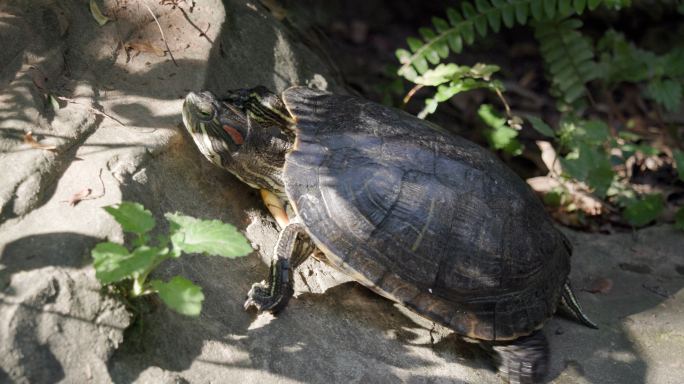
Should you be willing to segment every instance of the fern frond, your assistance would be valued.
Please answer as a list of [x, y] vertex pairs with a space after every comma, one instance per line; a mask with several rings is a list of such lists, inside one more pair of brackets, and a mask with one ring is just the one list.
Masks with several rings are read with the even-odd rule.
[[502, 24], [508, 28], [513, 27], [516, 23], [525, 25], [530, 17], [537, 22], [544, 20], [567, 16], [574, 12], [580, 14], [587, 8], [592, 10], [604, 3], [608, 7], [618, 8], [631, 5], [631, 0], [474, 0], [474, 5], [463, 1], [460, 12], [449, 7], [446, 12], [448, 21], [437, 17], [432, 19], [434, 28], [420, 28], [421, 39], [413, 37], [407, 39], [409, 50], [403, 49], [396, 50], [396, 55], [402, 65], [397, 73], [410, 81], [423, 74], [429, 69], [429, 64], [436, 65], [449, 56], [449, 49], [457, 53], [461, 53], [464, 43], [470, 46], [475, 40], [475, 32], [485, 37], [490, 29], [496, 33], [500, 30]]
[[577, 30], [583, 25], [579, 19], [558, 17], [552, 20], [547, 20], [535, 23], [535, 37], [539, 40], [542, 56], [547, 63], [552, 83], [552, 94], [567, 104], [571, 104], [585, 93], [591, 97], [586, 90], [586, 84], [602, 75], [603, 70], [594, 59], [593, 44]]

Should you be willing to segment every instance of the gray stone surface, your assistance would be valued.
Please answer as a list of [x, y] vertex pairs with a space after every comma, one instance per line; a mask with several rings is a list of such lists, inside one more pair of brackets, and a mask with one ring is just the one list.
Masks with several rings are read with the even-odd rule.
[[[338, 91], [323, 65], [256, 1], [201, 1], [175, 7], [148, 2], [97, 1], [103, 11], [119, 20], [101, 27], [93, 20], [85, 1], [16, 0], [0, 10], [0, 136], [0, 382], [70, 382], [161, 383], [181, 382], [384, 383], [406, 382], [499, 383], [484, 352], [450, 332], [378, 296], [314, 260], [307, 261], [296, 274], [297, 296], [278, 317], [241, 311], [244, 297], [252, 283], [264, 279], [276, 234], [275, 225], [252, 190], [204, 160], [180, 124], [181, 98], [190, 90], [208, 89], [220, 94], [229, 89], [263, 84], [277, 91], [298, 83]], [[559, 314], [544, 327], [552, 347], [551, 383], [678, 383], [684, 354], [684, 259], [684, 235], [669, 226], [657, 226], [629, 235], [601, 236], [565, 231], [576, 246], [572, 276], [575, 288], [590, 287], [604, 279], [613, 279], [613, 291], [607, 295], [578, 292], [586, 311], [602, 327], [597, 332]], [[101, 208], [124, 200], [140, 202], [156, 214], [159, 234], [168, 228], [162, 213], [178, 211], [204, 219], [220, 219], [240, 227], [259, 252], [234, 260], [192, 255], [164, 262], [153, 277], [167, 280], [178, 274], [202, 286], [206, 299], [199, 319], [176, 314], [153, 296], [142, 300], [144, 315], [124, 331], [131, 319], [120, 302], [98, 290], [89, 254], [96, 242], [130, 240]], [[143, 4], [148, 4], [160, 21], [177, 65], [169, 58], [118, 49], [119, 41], [144, 40], [163, 48], [158, 27]], [[31, 148], [21, 139], [28, 130], [42, 143], [58, 146], [54, 153]], [[63, 201], [85, 186], [96, 198], [71, 206]], [[45, 95], [65, 96], [79, 104], [59, 100], [61, 109], [54, 111]], [[658, 296], [656, 286], [673, 297]], [[89, 107], [110, 115], [94, 114]]]
[[49, 266], [31, 271], [13, 274], [11, 283], [0, 295], [0, 350], [1, 362], [0, 381], [13, 381], [23, 383], [78, 382], [110, 383], [107, 365], [115, 350], [123, 340], [124, 330], [130, 323], [130, 315], [117, 299], [104, 295], [94, 277], [94, 271]]

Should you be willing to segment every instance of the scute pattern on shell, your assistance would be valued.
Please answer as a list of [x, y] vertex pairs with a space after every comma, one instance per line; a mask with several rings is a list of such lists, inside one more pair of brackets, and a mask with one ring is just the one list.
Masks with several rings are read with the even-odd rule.
[[371, 289], [463, 334], [490, 340], [510, 340], [539, 328], [551, 317], [559, 300], [561, 288], [570, 270], [570, 255], [539, 200], [522, 180], [489, 152], [434, 125], [394, 109], [359, 99], [296, 87], [285, 91], [283, 99], [297, 123], [297, 137], [293, 151], [286, 158], [284, 177], [287, 195], [317, 246], [326, 253], [332, 264]]

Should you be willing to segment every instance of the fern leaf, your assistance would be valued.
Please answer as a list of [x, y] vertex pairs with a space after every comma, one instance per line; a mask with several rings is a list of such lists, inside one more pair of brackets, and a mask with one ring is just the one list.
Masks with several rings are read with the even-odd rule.
[[475, 3], [477, 11], [482, 14], [491, 9], [492, 7], [487, 0], [475, 0]]
[[459, 13], [455, 9], [451, 8], [447, 8], [447, 15], [450, 25], [454, 27], [458, 26], [462, 21], [463, 23], [463, 19]]
[[540, 48], [542, 55], [548, 66], [548, 70], [551, 75], [553, 94], [559, 96], [566, 104], [571, 104], [585, 93], [585, 84], [600, 76], [601, 69], [594, 59], [593, 47], [589, 40], [584, 37], [577, 31], [583, 24], [580, 20], [572, 18], [567, 19], [557, 18], [555, 19], [535, 23], [535, 36], [540, 42]]
[[457, 33], [452, 33], [448, 35], [447, 35], [449, 47], [457, 54], [461, 52], [463, 47], [463, 41], [461, 35]]
[[577, 14], [581, 15], [583, 12], [586, 6], [587, 0], [574, 0], [573, 2], [573, 6]]
[[572, 8], [572, 0], [559, 0], [558, 3], [558, 13], [562, 15], [566, 15], [569, 14], [569, 13]]
[[519, 24], [524, 25], [527, 23], [528, 15], [529, 11], [528, 4], [526, 3], [517, 3], [515, 7], [516, 20], [517, 20]]
[[604, 1], [602, 0], [588, 0], [587, 5], [588, 5], [588, 9], [593, 11], [595, 9]]
[[489, 27], [493, 32], [500, 32], [502, 22], [509, 29], [517, 23], [525, 26], [530, 18], [538, 22], [559, 17], [568, 16], [573, 10], [580, 14], [586, 7], [593, 9], [601, 4], [611, 7], [618, 8], [629, 4], [631, 0], [472, 0], [462, 2], [460, 12], [450, 7], [446, 11], [447, 20], [436, 17], [432, 18], [435, 29], [421, 28], [420, 33], [423, 39], [413, 38], [406, 39], [412, 54], [407, 58], [402, 54], [401, 60], [402, 66], [398, 69], [398, 74], [407, 78], [411, 67], [416, 73], [424, 74], [427, 69], [428, 62], [433, 65], [437, 65], [450, 54], [449, 50], [459, 53], [463, 50], [463, 44], [472, 44], [475, 40], [475, 31], [483, 37], [487, 35]]
[[658, 103], [665, 107], [666, 110], [673, 112], [677, 112], [680, 108], [682, 100], [682, 87], [680, 83], [672, 80], [664, 80], [662, 81], [653, 81], [649, 83], [647, 87], [648, 95]]
[[544, 13], [544, 4], [540, 1], [534, 1], [529, 4], [530, 10], [530, 12], [532, 16], [535, 21], [540, 21], [543, 19]]
[[557, 0], [544, 0], [543, 4], [544, 6], [544, 11], [547, 19], [553, 19], [555, 15], [556, 7]]
[[515, 6], [511, 5], [506, 6], [501, 8], [502, 15], [502, 19], [504, 24], [507, 28], [511, 28], [514, 26], [515, 20]]
[[433, 25], [434, 25], [437, 32], [437, 33], [441, 34], [445, 32], [449, 29], [449, 25], [446, 20], [443, 19], [438, 17], [433, 17], [432, 19]]
[[493, 31], [493, 32], [497, 33], [500, 31], [502, 15], [502, 11], [500, 10], [493, 10], [487, 14], [487, 20]]

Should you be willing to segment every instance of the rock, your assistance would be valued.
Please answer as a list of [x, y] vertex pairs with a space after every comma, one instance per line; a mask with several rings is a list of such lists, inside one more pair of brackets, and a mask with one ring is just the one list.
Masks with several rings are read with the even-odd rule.
[[11, 282], [0, 294], [0, 366], [6, 378], [19, 383], [77, 382], [112, 383], [106, 364], [124, 338], [124, 330], [130, 325], [131, 317], [120, 300], [116, 300], [101, 293], [100, 285], [95, 281], [92, 270], [88, 272], [69, 268], [47, 267], [14, 274]]

